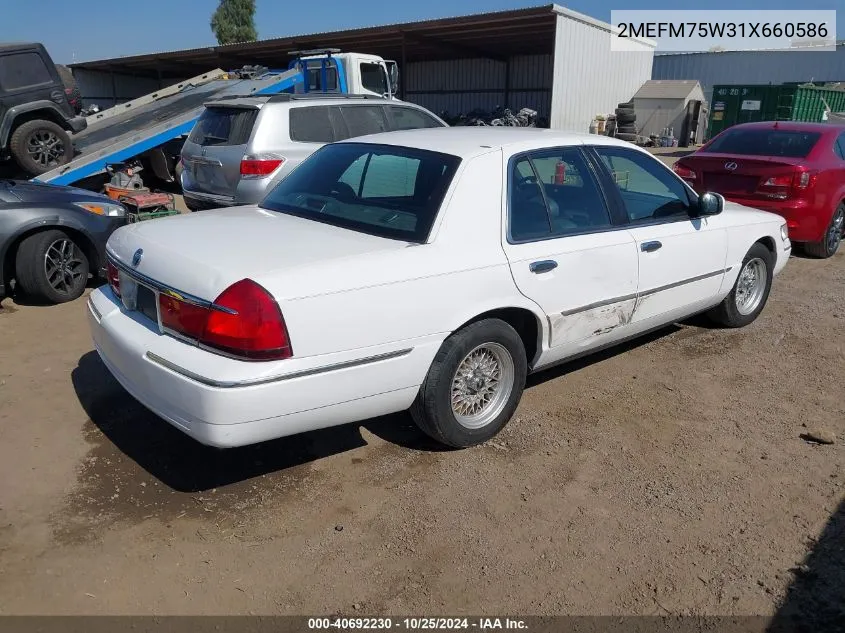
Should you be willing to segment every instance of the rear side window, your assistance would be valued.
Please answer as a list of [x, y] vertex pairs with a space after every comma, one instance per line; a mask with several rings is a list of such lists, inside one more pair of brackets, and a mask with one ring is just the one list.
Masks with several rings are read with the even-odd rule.
[[389, 131], [389, 129], [383, 107], [379, 106], [357, 106], [350, 105], [346, 106], [337, 106], [346, 125], [346, 135], [342, 138], [348, 138]]
[[519, 159], [513, 164], [510, 187], [509, 227], [511, 239], [515, 241], [527, 241], [594, 231], [610, 226], [611, 222], [602, 194], [579, 149], [563, 148], [530, 154]]
[[757, 156], [775, 156], [797, 158], [806, 157], [817, 143], [821, 135], [816, 132], [806, 132], [791, 130], [763, 129], [748, 129], [736, 128], [727, 131], [715, 139], [707, 148], [702, 148], [701, 152], [724, 153]]
[[431, 116], [419, 110], [412, 108], [396, 106], [387, 106], [391, 117], [392, 129], [397, 130], [415, 129], [422, 128], [442, 127], [441, 123]]
[[251, 108], [240, 108], [212, 107], [206, 109], [193, 128], [189, 138], [191, 142], [204, 146], [235, 145], [242, 145], [247, 143], [252, 131], [259, 110]]
[[326, 74], [326, 86], [323, 88], [322, 81], [322, 68], [318, 67], [316, 68], [309, 68], [308, 74], [309, 78], [309, 90], [318, 92], [323, 91], [336, 91], [338, 87], [337, 84], [337, 70], [333, 67], [327, 67], [325, 72]]
[[28, 52], [0, 56], [0, 88], [7, 91], [14, 90], [51, 83], [52, 79], [48, 69], [41, 56], [34, 52]]
[[318, 143], [329, 143], [338, 140], [340, 135], [335, 133], [330, 116], [330, 108], [326, 107], [314, 106], [310, 107], [304, 107], [290, 108], [289, 115], [290, 137], [292, 141]]

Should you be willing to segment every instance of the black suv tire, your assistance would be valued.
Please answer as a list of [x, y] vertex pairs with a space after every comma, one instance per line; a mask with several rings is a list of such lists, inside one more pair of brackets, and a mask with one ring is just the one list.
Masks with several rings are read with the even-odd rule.
[[[37, 119], [23, 123], [15, 129], [11, 137], [9, 145], [11, 154], [21, 169], [33, 176], [37, 176], [67, 163], [72, 159], [74, 151], [72, 142], [67, 131], [52, 121]], [[30, 154], [30, 148], [35, 152]]]

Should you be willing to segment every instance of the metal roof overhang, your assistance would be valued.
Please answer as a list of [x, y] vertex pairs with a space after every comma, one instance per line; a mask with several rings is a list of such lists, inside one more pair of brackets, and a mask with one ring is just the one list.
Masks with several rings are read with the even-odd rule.
[[500, 60], [516, 55], [553, 53], [556, 19], [555, 4], [537, 7], [417, 22], [269, 39], [245, 43], [123, 57], [70, 64], [71, 68], [165, 77], [187, 77], [218, 67], [230, 69], [249, 64], [259, 64], [275, 68], [288, 66], [290, 51], [334, 47], [343, 51], [374, 54], [401, 62], [466, 58], [486, 58]]

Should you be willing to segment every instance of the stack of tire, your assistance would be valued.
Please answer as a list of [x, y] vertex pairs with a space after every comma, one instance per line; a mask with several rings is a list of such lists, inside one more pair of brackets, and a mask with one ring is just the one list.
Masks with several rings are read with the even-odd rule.
[[619, 103], [615, 111], [616, 125], [616, 138], [631, 142], [636, 142], [637, 138], [636, 121], [636, 116], [633, 101], [628, 102]]

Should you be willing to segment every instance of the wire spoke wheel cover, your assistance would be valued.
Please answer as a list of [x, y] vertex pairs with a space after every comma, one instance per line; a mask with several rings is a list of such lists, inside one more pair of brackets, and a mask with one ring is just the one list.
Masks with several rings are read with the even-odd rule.
[[46, 251], [44, 258], [44, 271], [47, 281], [54, 290], [61, 293], [69, 293], [75, 288], [83, 274], [83, 266], [78, 247], [70, 239], [59, 239], [50, 244]]
[[761, 258], [753, 258], [748, 261], [740, 272], [736, 287], [735, 300], [737, 311], [744, 316], [753, 313], [760, 305], [766, 293], [768, 274], [766, 263]]
[[515, 376], [514, 362], [509, 350], [499, 343], [488, 342], [480, 345], [471, 350], [459, 364], [451, 383], [450, 395], [452, 412], [460, 425], [469, 429], [480, 429], [495, 420], [507, 404], [513, 389]]

